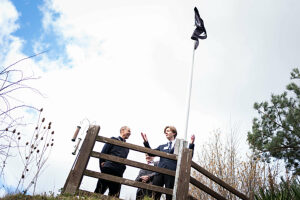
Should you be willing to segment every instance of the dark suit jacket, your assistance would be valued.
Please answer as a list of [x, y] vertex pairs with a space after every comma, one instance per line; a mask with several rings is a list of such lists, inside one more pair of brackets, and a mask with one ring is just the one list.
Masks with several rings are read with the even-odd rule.
[[[103, 148], [101, 152], [107, 154], [112, 155], [123, 158], [127, 158], [129, 151], [129, 149], [127, 148], [122, 147], [115, 145], [111, 145], [113, 144], [106, 143]], [[110, 161], [103, 159], [100, 158], [99, 161], [101, 172], [103, 169], [104, 168], [108, 168], [113, 171], [120, 176], [122, 176], [126, 168], [126, 165]], [[111, 139], [119, 140], [125, 142], [124, 139], [123, 140], [120, 136], [118, 137], [111, 137]], [[105, 161], [104, 166], [100, 165]]]
[[[160, 157], [160, 160], [158, 166], [159, 167], [168, 169], [173, 170], [175, 171], [176, 169], [177, 162], [178, 161], [169, 159], [162, 157]], [[174, 154], [174, 147], [170, 150], [168, 150], [168, 144], [163, 144], [154, 149], [155, 150], [157, 150], [172, 154]], [[148, 142], [144, 142], [144, 146], [148, 148], [151, 148]], [[189, 149], [194, 149], [194, 144], [189, 144]], [[151, 155], [154, 156], [156, 155]]]

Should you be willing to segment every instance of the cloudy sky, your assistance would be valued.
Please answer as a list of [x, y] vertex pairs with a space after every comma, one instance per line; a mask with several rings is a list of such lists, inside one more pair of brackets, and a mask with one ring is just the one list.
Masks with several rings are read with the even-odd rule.
[[[46, 53], [18, 64], [19, 69], [33, 73], [41, 78], [31, 84], [42, 92], [43, 96], [27, 93], [21, 97], [24, 103], [29, 102], [37, 107], [43, 107], [45, 116], [52, 121], [56, 133], [56, 143], [46, 170], [40, 180], [38, 192], [58, 191], [63, 185], [75, 158], [72, 154], [74, 144], [71, 139], [77, 125], [81, 125], [84, 129], [90, 124], [96, 124], [101, 126], [100, 134], [109, 137], [118, 135], [119, 129], [123, 124], [131, 127], [133, 133], [127, 142], [142, 145], [141, 131], [147, 133], [151, 144], [155, 147], [164, 142], [163, 128], [167, 125], [175, 125], [179, 131], [178, 138], [184, 138], [185, 114], [189, 72], [192, 62], [193, 42], [190, 38], [194, 28], [194, 15], [193, 8], [197, 6], [206, 26], [208, 38], [201, 42], [195, 54], [194, 76], [188, 136], [196, 134], [196, 151], [201, 151], [200, 143], [208, 139], [214, 129], [220, 129], [223, 135], [227, 134], [233, 126], [237, 129], [241, 140], [241, 148], [246, 148], [246, 134], [251, 128], [252, 118], [257, 115], [253, 109], [253, 103], [269, 99], [271, 93], [281, 93], [289, 81], [289, 74], [292, 68], [299, 67], [300, 37], [300, 2], [296, 0], [257, 0], [249, 1], [225, 0], [190, 0], [186, 1], [174, 0], [130, 0], [126, 1], [118, 0], [113, 1], [93, 0], [78, 1], [70, 0], [47, 0], [41, 1], [19, 0], [0, 0], [0, 58], [1, 68], [23, 58], [47, 50]], [[84, 179], [82, 189], [93, 191], [97, 180]], [[134, 189], [123, 187], [121, 197], [129, 199], [134, 197]], [[14, 185], [16, 169], [12, 168], [8, 171], [7, 185]], [[125, 173], [126, 178], [134, 179], [138, 171], [130, 167]], [[131, 152], [129, 158], [143, 160], [143, 155]], [[98, 170], [97, 160], [91, 160], [88, 168]], [[80, 137], [84, 137], [82, 130]]]

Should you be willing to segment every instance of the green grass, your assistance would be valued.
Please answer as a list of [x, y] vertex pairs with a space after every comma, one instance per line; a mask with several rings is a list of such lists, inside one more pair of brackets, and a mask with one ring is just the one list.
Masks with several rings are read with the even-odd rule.
[[[107, 196], [99, 194], [79, 195], [80, 196], [75, 195], [65, 194], [56, 196], [52, 195], [35, 195], [33, 196], [21, 194], [9, 194], [11, 195], [7, 195], [1, 199], [4, 200], [75, 200], [73, 199], [80, 200], [117, 200], [117, 198]], [[153, 198], [147, 197], [145, 197], [144, 200], [153, 200]]]
[[76, 199], [83, 200], [116, 200], [117, 198], [105, 196], [106, 195], [100, 195], [98, 194], [78, 196], [76, 195], [69, 195], [67, 194], [55, 196], [51, 195], [35, 195], [33, 196], [21, 194], [12, 194], [11, 195], [7, 195], [1, 199], [4, 200], [71, 200]]

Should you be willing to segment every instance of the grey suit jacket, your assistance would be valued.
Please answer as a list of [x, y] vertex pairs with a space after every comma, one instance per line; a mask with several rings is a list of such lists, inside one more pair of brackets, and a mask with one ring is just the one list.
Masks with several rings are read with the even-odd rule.
[[[156, 172], [148, 171], [150, 170], [141, 169], [139, 172], [138, 176], [136, 177], [135, 181], [141, 182], [142, 180], [141, 181], [141, 176], [145, 176], [146, 175], [150, 176], [150, 178], [148, 182], [146, 182], [151, 184], [153, 180], [154, 175], [156, 175]], [[144, 195], [145, 193], [145, 189], [138, 188], [137, 192], [137, 196]], [[158, 166], [158, 163], [160, 162], [156, 161], [154, 162], [154, 166]]]

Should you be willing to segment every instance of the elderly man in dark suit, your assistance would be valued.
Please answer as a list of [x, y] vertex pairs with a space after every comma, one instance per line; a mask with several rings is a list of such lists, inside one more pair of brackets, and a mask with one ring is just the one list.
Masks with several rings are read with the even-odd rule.
[[[174, 153], [174, 146], [176, 141], [177, 131], [175, 127], [173, 126], [166, 126], [164, 130], [164, 135], [165, 133], [167, 140], [168, 138], [168, 143], [158, 146], [158, 147], [154, 149], [157, 150], [172, 154]], [[172, 189], [174, 186], [174, 177], [168, 175], [157, 173], [154, 177], [153, 181], [153, 185], [161, 186], [165, 185], [166, 188], [168, 188]], [[171, 170], [176, 170], [177, 161], [168, 159], [166, 158], [160, 157], [160, 161], [159, 162], [158, 167], [165, 168]], [[148, 148], [151, 148], [148, 141], [146, 134], [142, 133], [141, 134], [144, 141], [144, 146]], [[189, 146], [189, 149], [194, 149], [194, 144], [195, 136], [193, 135], [192, 134], [191, 139]], [[156, 194], [155, 192], [155, 200], [159, 200], [161, 195], [162, 194], [157, 192]], [[171, 200], [172, 196], [170, 195], [166, 195], [166, 200]]]
[[[140, 182], [152, 184], [153, 179], [156, 172], [148, 171], [150, 170], [141, 169], [139, 172], [138, 176], [136, 177], [135, 181], [139, 181]], [[145, 196], [151, 197], [153, 192], [146, 189], [138, 188], [136, 195], [136, 200], [143, 200]], [[154, 161], [154, 157], [149, 155], [150, 154], [145, 154], [146, 156], [146, 161], [148, 165], [156, 166], [158, 165], [158, 161]]]
[[[123, 174], [126, 168], [126, 165], [110, 161], [103, 159], [100, 158], [99, 162], [100, 166], [101, 172], [120, 177], [123, 177]], [[98, 179], [98, 180], [96, 188], [94, 192], [104, 194], [107, 189], [109, 189], [109, 191], [108, 195], [110, 196], [114, 196], [119, 197], [120, 193], [121, 185], [122, 184], [110, 181], [109, 181], [102, 179]], [[119, 146], [106, 143], [103, 148], [101, 152], [102, 153], [117, 156], [123, 158], [127, 158], [129, 152], [129, 148], [121, 147]], [[127, 126], [123, 126], [120, 130], [120, 136], [118, 137], [111, 137], [111, 139], [120, 140], [118, 141], [126, 142], [126, 138], [127, 140], [131, 134], [131, 129]]]

